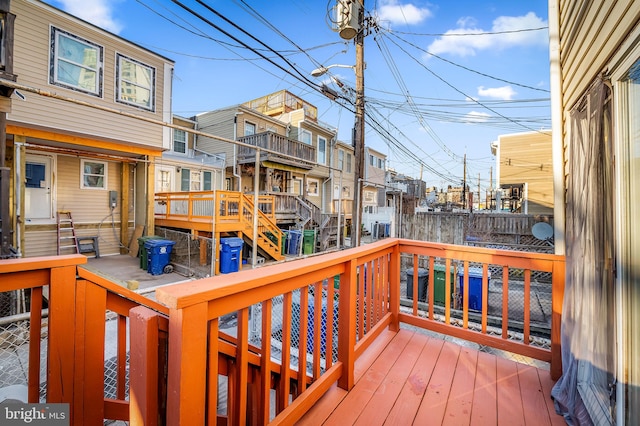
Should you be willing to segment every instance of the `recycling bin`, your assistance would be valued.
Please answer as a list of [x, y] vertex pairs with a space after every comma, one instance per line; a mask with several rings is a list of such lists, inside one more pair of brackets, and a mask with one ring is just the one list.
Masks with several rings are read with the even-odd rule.
[[148, 253], [146, 248], [145, 243], [150, 240], [158, 240], [164, 238], [157, 236], [153, 235], [151, 236], [144, 236], [138, 238], [138, 255], [140, 259], [140, 268], [144, 270], [148, 270]]
[[288, 250], [287, 254], [292, 255], [298, 255], [299, 253], [300, 245], [302, 237], [302, 231], [298, 230], [290, 230], [288, 238]]
[[225, 274], [238, 271], [240, 263], [242, 249], [244, 241], [239, 237], [220, 238], [220, 272]]
[[[418, 301], [426, 301], [428, 281], [428, 269], [418, 268]], [[406, 273], [406, 278], [407, 298], [413, 300], [413, 290], [414, 272], [413, 268], [409, 268]]]
[[[446, 282], [446, 269], [445, 265], [439, 264], [435, 264], [433, 270], [434, 268], [434, 303], [441, 306], [445, 306], [447, 296], [445, 296]], [[451, 301], [451, 296], [454, 292], [455, 284], [456, 286], [455, 273], [455, 269], [452, 265], [450, 268], [450, 291], [448, 296]]]
[[304, 230], [303, 239], [303, 254], [311, 254], [314, 252], [315, 240], [315, 230]]
[[[468, 275], [469, 277], [469, 302], [468, 306], [470, 310], [481, 311], [483, 302], [482, 295], [482, 291], [483, 269], [478, 267], [470, 267]], [[464, 269], [460, 268], [458, 272], [461, 307], [463, 306], [464, 296]], [[490, 272], [488, 278], [488, 284], [490, 280]]]
[[153, 239], [145, 242], [145, 247], [148, 254], [148, 263], [147, 272], [153, 275], [159, 275], [165, 272], [165, 268], [168, 268], [173, 245], [175, 245], [174, 241], [159, 239]]

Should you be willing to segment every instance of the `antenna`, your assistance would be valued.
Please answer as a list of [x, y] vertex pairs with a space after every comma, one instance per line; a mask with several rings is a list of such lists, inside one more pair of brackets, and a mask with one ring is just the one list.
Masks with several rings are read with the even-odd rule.
[[553, 239], [554, 231], [552, 227], [548, 223], [544, 222], [539, 222], [534, 224], [532, 228], [532, 233], [534, 237], [540, 240], [545, 241], [550, 245], [553, 245]]

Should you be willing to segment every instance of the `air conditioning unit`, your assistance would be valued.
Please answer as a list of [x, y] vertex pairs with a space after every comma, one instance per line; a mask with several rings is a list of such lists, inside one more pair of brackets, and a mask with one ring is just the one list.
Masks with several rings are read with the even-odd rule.
[[348, 40], [355, 38], [359, 30], [359, 16], [361, 5], [358, 0], [337, 0], [336, 5], [336, 19], [337, 29], [341, 38]]

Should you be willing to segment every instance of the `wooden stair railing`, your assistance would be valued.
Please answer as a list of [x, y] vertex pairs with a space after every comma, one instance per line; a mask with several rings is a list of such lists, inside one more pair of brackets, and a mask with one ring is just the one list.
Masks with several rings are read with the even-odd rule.
[[265, 252], [271, 256], [274, 260], [283, 260], [283, 255], [281, 252], [281, 244], [282, 232], [275, 222], [268, 217], [265, 213], [258, 209], [258, 235], [253, 238], [253, 220], [254, 204], [250, 196], [242, 194], [242, 212], [240, 216], [244, 229], [244, 234], [250, 238]]

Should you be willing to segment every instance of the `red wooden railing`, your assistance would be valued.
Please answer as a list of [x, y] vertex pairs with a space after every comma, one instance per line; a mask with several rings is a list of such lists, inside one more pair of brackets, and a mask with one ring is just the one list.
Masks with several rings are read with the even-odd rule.
[[[157, 297], [167, 308], [77, 266], [87, 261], [80, 255], [0, 261], [0, 292], [25, 288], [31, 291], [31, 316], [28, 383], [30, 403], [39, 401], [40, 371], [41, 309], [45, 300], [49, 302], [46, 390], [46, 401], [70, 403], [73, 425], [102, 423], [103, 419], [124, 420], [134, 424], [291, 424], [309, 410], [334, 383], [348, 391], [354, 384], [354, 363], [385, 328], [396, 330], [405, 323], [551, 362], [551, 377], [560, 376], [560, 324], [564, 279], [564, 258], [559, 256], [456, 246], [389, 238], [366, 246], [276, 265], [156, 289]], [[459, 306], [448, 297], [443, 307], [405, 299], [401, 293], [401, 270], [413, 267], [413, 295], [419, 295], [417, 265], [427, 265], [432, 272], [437, 264], [456, 265], [461, 272], [463, 297]], [[533, 272], [550, 274], [552, 316], [549, 349], [531, 345], [530, 297]], [[499, 328], [488, 309], [489, 269], [502, 270], [502, 316]], [[104, 355], [107, 343], [116, 346], [116, 398], [105, 398]], [[482, 305], [477, 313], [469, 310], [470, 268], [473, 263], [482, 269]], [[515, 341], [509, 309], [515, 301], [522, 306], [520, 339]], [[505, 295], [514, 283], [509, 273], [521, 275], [521, 301]], [[118, 326], [115, 340], [105, 341], [105, 318], [114, 316]], [[126, 386], [127, 350], [127, 323], [129, 328], [130, 385], [128, 398]], [[430, 273], [427, 300], [434, 300], [434, 274]], [[454, 286], [447, 272], [445, 295]], [[236, 322], [227, 321], [232, 314]]]

